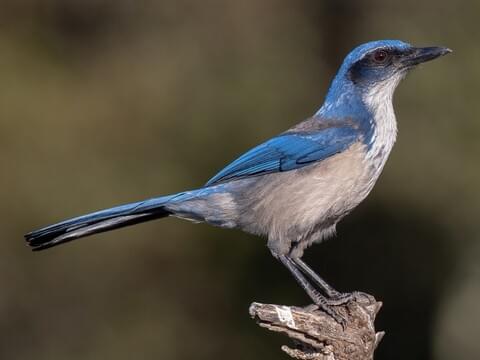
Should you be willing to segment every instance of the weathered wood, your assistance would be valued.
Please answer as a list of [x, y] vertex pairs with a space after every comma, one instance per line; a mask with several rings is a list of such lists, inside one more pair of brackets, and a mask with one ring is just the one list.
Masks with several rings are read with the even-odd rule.
[[341, 306], [335, 306], [336, 311], [346, 320], [344, 327], [313, 305], [303, 308], [288, 306], [254, 303], [250, 307], [250, 315], [255, 318], [260, 326], [272, 331], [283, 333], [293, 340], [294, 347], [282, 346], [282, 350], [294, 359], [311, 360], [372, 360], [375, 349], [383, 337], [384, 332], [375, 333], [374, 320], [383, 303], [375, 300], [370, 294], [358, 294], [353, 301]]

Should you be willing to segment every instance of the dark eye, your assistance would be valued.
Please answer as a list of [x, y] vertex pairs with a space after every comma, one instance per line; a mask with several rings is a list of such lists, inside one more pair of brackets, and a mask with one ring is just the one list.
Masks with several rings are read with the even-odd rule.
[[388, 53], [384, 50], [378, 50], [373, 53], [373, 59], [376, 63], [380, 64], [385, 63], [388, 58]]

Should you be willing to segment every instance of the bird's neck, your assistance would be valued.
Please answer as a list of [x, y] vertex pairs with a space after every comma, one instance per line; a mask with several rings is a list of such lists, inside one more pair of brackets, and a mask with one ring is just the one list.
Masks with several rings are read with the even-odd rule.
[[356, 122], [363, 133], [364, 141], [368, 148], [368, 157], [374, 159], [379, 162], [378, 166], [383, 167], [396, 139], [397, 131], [397, 125], [392, 100], [394, 91], [400, 79], [398, 81], [379, 83], [366, 89], [359, 88], [350, 82], [340, 82], [335, 79], [328, 93], [324, 104], [316, 114], [323, 118], [349, 118]]

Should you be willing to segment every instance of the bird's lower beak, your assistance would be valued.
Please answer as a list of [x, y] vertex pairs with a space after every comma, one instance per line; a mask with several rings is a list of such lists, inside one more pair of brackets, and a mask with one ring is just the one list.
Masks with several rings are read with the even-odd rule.
[[407, 67], [411, 67], [419, 64], [425, 62], [432, 60], [452, 52], [452, 50], [448, 48], [444, 47], [424, 47], [422, 48], [414, 48], [412, 52], [404, 57], [401, 61], [402, 64]]

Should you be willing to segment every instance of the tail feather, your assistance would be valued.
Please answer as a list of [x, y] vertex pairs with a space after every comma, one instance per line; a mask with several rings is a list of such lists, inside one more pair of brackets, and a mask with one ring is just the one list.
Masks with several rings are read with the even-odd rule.
[[168, 202], [177, 197], [184, 194], [177, 194], [177, 195], [162, 197], [120, 206], [71, 219], [31, 232], [25, 235], [26, 242], [35, 250], [41, 250], [86, 236], [111, 230], [171, 215], [171, 212], [165, 207]]

